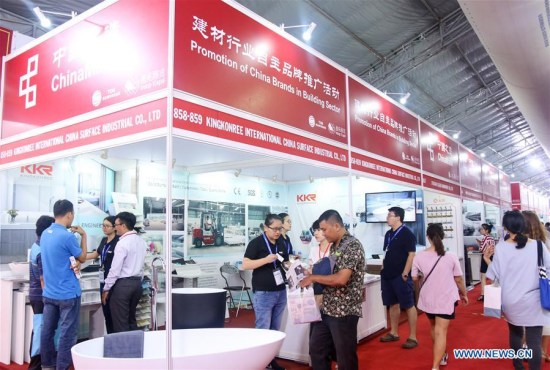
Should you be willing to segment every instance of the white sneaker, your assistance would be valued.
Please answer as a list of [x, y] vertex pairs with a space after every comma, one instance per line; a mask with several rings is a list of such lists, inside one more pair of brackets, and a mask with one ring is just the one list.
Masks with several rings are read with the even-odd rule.
[[448, 353], [445, 353], [442, 358], [440, 362], [441, 367], [442, 366], [447, 365], [448, 359]]

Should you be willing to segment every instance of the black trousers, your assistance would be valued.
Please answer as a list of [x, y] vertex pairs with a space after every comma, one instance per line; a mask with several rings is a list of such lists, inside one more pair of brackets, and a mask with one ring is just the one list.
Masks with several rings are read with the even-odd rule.
[[311, 325], [310, 345], [309, 352], [311, 359], [313, 370], [331, 370], [331, 361], [336, 353], [338, 368], [340, 370], [358, 370], [358, 358], [356, 349], [357, 345], [357, 327], [359, 316], [334, 317], [322, 314], [322, 321], [313, 323]]
[[[509, 331], [509, 337], [510, 347], [516, 351], [522, 348], [523, 334], [525, 333], [527, 347], [532, 350], [533, 354], [532, 358], [528, 360], [529, 370], [540, 370], [542, 357], [541, 350], [542, 330], [542, 326], [524, 327], [518, 326], [508, 323]], [[521, 359], [514, 359], [513, 362], [515, 370], [525, 369]]]
[[[40, 370], [42, 369], [41, 364], [41, 358], [40, 351], [36, 356], [32, 356], [32, 346], [34, 335], [34, 329], [31, 334], [31, 344], [29, 350], [30, 356], [30, 361], [28, 369], [31, 370]], [[43, 314], [44, 304], [42, 301], [30, 301], [30, 304], [32, 308], [34, 314]]]
[[110, 290], [108, 304], [110, 309], [114, 333], [134, 330], [138, 329], [136, 322], [136, 308], [142, 294], [141, 278], [135, 277], [118, 279], [115, 284]]
[[[113, 326], [109, 302], [105, 304], [102, 303], [102, 309], [104, 316], [106, 327], [107, 334], [113, 333]], [[102, 296], [103, 292], [104, 283], [100, 283], [100, 296]], [[108, 302], [110, 298], [109, 296], [108, 300]]]

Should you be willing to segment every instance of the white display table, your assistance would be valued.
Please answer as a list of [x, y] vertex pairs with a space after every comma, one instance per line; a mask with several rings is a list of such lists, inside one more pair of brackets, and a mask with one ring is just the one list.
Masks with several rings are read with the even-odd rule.
[[[362, 317], [359, 319], [357, 331], [357, 342], [369, 335], [387, 327], [386, 316], [386, 310], [382, 303], [380, 276], [378, 275], [365, 274], [365, 299], [362, 304]], [[288, 310], [285, 309], [282, 321], [281, 328], [287, 335], [279, 352], [278, 357], [305, 363], [309, 363], [309, 336], [310, 324], [295, 324], [290, 320], [288, 320]]]

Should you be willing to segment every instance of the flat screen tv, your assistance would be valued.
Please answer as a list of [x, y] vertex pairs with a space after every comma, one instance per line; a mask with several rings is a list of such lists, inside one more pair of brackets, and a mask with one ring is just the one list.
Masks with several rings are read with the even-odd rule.
[[385, 223], [389, 208], [396, 206], [403, 208], [405, 211], [405, 217], [404, 222], [416, 222], [416, 191], [401, 191], [397, 192], [365, 193], [366, 223]]

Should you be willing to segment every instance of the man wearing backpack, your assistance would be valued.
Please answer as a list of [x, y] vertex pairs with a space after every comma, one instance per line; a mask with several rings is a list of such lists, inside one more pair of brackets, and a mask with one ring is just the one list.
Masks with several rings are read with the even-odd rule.
[[365, 258], [363, 246], [358, 239], [350, 235], [345, 228], [342, 218], [336, 210], [327, 210], [319, 218], [320, 228], [324, 233], [327, 240], [331, 243], [330, 254], [337, 255], [333, 273], [329, 275], [308, 275], [301, 282], [301, 286], [306, 287], [314, 283], [324, 284], [323, 297], [323, 303], [321, 314], [322, 320], [311, 324], [310, 347], [309, 351], [313, 370], [327, 370], [331, 368], [332, 353], [336, 353], [337, 362], [339, 370], [358, 370], [358, 359], [356, 350], [357, 342], [357, 323], [362, 314], [361, 306], [365, 268]]

